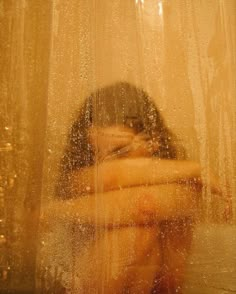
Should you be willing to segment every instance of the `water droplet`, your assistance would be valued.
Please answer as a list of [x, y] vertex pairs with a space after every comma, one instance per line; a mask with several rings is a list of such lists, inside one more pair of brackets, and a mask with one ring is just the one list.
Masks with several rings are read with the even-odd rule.
[[88, 193], [91, 189], [91, 187], [89, 186], [88, 187], [87, 185], [86, 190]]
[[7, 143], [3, 144], [0, 148], [0, 151], [12, 151], [13, 149], [11, 143]]
[[8, 271], [4, 270], [3, 269], [2, 276], [2, 280], [5, 281], [7, 280], [8, 276]]
[[0, 219], [0, 229], [3, 229], [4, 227], [4, 220], [2, 219]]
[[9, 188], [13, 188], [15, 180], [13, 179], [15, 178], [9, 178], [9, 180], [8, 184]]
[[0, 235], [0, 246], [6, 243], [6, 239], [4, 235]]
[[12, 131], [12, 127], [8, 126], [4, 127], [4, 130], [7, 135], [9, 135]]

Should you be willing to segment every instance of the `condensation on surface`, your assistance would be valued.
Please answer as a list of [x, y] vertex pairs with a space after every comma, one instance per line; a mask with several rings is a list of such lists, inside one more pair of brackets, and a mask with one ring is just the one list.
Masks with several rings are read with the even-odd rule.
[[[236, 4], [234, 0], [181, 1], [175, 0], [108, 0], [32, 1], [28, 0], [12, 1], [0, 1], [1, 106], [0, 115], [0, 292], [15, 293], [94, 293], [231, 293], [236, 291], [235, 216], [236, 173], [236, 121], [235, 56]], [[181, 173], [175, 165], [169, 179], [161, 182], [156, 164], [161, 166], [163, 160], [173, 161], [175, 157], [183, 161], [198, 163], [200, 172], [195, 180], [202, 183], [194, 202], [184, 201], [185, 192], [175, 201], [169, 201], [173, 195], [181, 195], [181, 189], [194, 189], [196, 182], [182, 183], [180, 178], [177, 187], [172, 186], [171, 178]], [[118, 159], [117, 170], [122, 170], [122, 160], [130, 157], [135, 161], [135, 168], [130, 166], [117, 178], [113, 178], [117, 169], [102, 169]], [[164, 120], [164, 125], [172, 131], [162, 138], [155, 130], [159, 123], [156, 106]], [[146, 170], [147, 180], [127, 187], [124, 181], [132, 180], [139, 171]], [[158, 185], [162, 183], [159, 203], [151, 196]], [[149, 105], [142, 91], [129, 86], [128, 83], [145, 91], [154, 103]], [[150, 210], [159, 221], [150, 226]], [[84, 112], [79, 111], [91, 93], [95, 93], [84, 107]], [[220, 185], [221, 195], [211, 188]], [[85, 173], [81, 176], [77, 170], [82, 167]], [[172, 142], [176, 148], [176, 156], [172, 151]], [[188, 209], [195, 216], [189, 219]], [[149, 157], [149, 161], [139, 161], [144, 157]], [[108, 177], [113, 185], [105, 184]], [[119, 195], [128, 200], [119, 200]], [[85, 169], [90, 165], [90, 172]]]

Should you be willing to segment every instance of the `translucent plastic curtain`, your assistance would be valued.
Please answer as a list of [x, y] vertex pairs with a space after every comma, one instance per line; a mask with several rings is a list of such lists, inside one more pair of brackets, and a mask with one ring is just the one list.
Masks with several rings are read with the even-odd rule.
[[[186, 150], [186, 158], [200, 163], [202, 180], [205, 184], [202, 190], [190, 252], [187, 259], [182, 290], [169, 288], [169, 292], [177, 290], [187, 293], [229, 293], [236, 290], [235, 215], [235, 194], [236, 142], [234, 136], [236, 130], [235, 117], [236, 104], [235, 81], [235, 43], [236, 5], [234, 0], [181, 1], [175, 0], [90, 1], [75, 0], [65, 1], [55, 0], [51, 2], [43, 1], [24, 1], [4, 1], [0, 2], [1, 34], [1, 117], [0, 152], [1, 158], [0, 209], [1, 291], [14, 290], [24, 293], [65, 293], [108, 293], [105, 286], [108, 276], [117, 277], [119, 262], [124, 255], [118, 239], [114, 238], [111, 243], [111, 255], [117, 262], [117, 268], [110, 267], [109, 263], [103, 263], [102, 276], [99, 287], [79, 288], [80, 275], [93, 275], [91, 263], [83, 271], [80, 267], [86, 265], [86, 257], [92, 252], [78, 230], [86, 230], [96, 244], [104, 232], [97, 226], [95, 234], [91, 227], [74, 228], [65, 207], [63, 222], [57, 218], [54, 209], [45, 224], [44, 218], [48, 211], [48, 207], [55, 207], [55, 188], [58, 184], [60, 164], [67, 142], [67, 137], [85, 99], [92, 91], [119, 81], [127, 82], [145, 90], [153, 99], [166, 123]], [[216, 198], [211, 193], [211, 174], [218, 176], [223, 196]], [[232, 194], [232, 210], [229, 222], [223, 215], [225, 207], [224, 198]], [[102, 176], [95, 176], [96, 196], [100, 195]], [[97, 99], [95, 105], [97, 118], [103, 106]], [[108, 245], [108, 238], [103, 248], [95, 246], [102, 256]], [[135, 244], [135, 235], [130, 234], [130, 243]], [[150, 176], [155, 174], [155, 170], [149, 170]], [[98, 197], [97, 211], [101, 204]], [[98, 163], [95, 170], [99, 171]]]
[[45, 1], [31, 2], [33, 1], [1, 1], [0, 5], [1, 73], [0, 83], [1, 93], [0, 129], [1, 136], [0, 151], [1, 173], [0, 178], [1, 200], [0, 217], [1, 221], [0, 268], [0, 293], [32, 293], [35, 286], [36, 255], [38, 243], [38, 236], [37, 232], [41, 199], [43, 173], [43, 161], [46, 138], [48, 78], [49, 63], [51, 20], [51, 5]]

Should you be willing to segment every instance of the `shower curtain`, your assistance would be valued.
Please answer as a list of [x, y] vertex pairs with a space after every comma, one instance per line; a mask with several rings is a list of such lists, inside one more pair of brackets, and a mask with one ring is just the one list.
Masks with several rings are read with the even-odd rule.
[[[0, 105], [0, 291], [8, 293], [59, 293], [58, 281], [72, 289], [70, 293], [77, 293], [73, 288], [71, 280], [64, 281], [69, 273], [59, 271], [60, 252], [67, 248], [64, 232], [55, 225], [58, 234], [49, 236], [40, 229], [41, 218], [47, 205], [53, 202], [55, 186], [58, 176], [59, 163], [65, 148], [68, 131], [84, 100], [92, 91], [119, 81], [128, 82], [147, 91], [154, 100], [170, 129], [175, 133], [186, 150], [187, 158], [199, 162], [201, 166], [201, 176], [206, 184], [202, 194], [201, 205], [185, 276], [184, 293], [230, 293], [236, 291], [236, 253], [234, 249], [236, 242], [235, 204], [236, 186], [236, 115], [235, 58], [236, 4], [235, 0], [171, 0], [102, 0], [37, 1], [23, 0], [0, 0], [0, 62], [1, 66], [0, 79], [1, 98]], [[229, 191], [232, 196], [230, 218], [227, 222], [222, 216], [223, 204], [221, 199], [215, 200], [210, 191], [210, 176], [212, 172], [219, 177], [225, 196]], [[67, 252], [61, 261], [65, 265], [73, 263], [73, 253]]]

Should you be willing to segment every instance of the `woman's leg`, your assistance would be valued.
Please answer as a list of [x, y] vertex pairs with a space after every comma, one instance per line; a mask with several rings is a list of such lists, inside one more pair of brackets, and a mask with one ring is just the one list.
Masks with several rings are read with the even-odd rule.
[[190, 253], [193, 232], [194, 226], [194, 221], [190, 218], [179, 219], [179, 220], [163, 222], [160, 226], [161, 231], [160, 236], [161, 250], [163, 258], [162, 268], [161, 270], [155, 279], [154, 284], [153, 293], [182, 293], [182, 289], [187, 260]]
[[101, 293], [110, 294], [133, 293], [150, 293], [156, 273], [160, 270], [160, 259], [158, 243], [159, 231], [158, 227], [131, 227], [112, 230], [106, 230], [94, 245], [87, 250], [87, 255], [78, 261], [78, 266], [83, 269], [81, 280], [81, 288], [80, 293]]
[[158, 240], [157, 239], [152, 249], [143, 259], [143, 260], [133, 267], [133, 270], [135, 274], [130, 288], [129, 289], [129, 294], [137, 294], [135, 293], [144, 294], [150, 294], [152, 290], [154, 281], [157, 275], [161, 270], [162, 258], [162, 256], [160, 248], [160, 244]]

